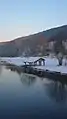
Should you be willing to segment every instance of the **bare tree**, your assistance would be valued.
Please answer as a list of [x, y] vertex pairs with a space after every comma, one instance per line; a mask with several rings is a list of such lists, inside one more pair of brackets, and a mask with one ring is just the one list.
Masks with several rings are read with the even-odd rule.
[[57, 57], [59, 65], [60, 67], [63, 63], [63, 55], [60, 51], [57, 55]]

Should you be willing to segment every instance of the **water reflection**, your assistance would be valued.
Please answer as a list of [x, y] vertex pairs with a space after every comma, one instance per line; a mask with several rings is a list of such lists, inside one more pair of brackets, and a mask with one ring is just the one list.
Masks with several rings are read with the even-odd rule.
[[[50, 79], [48, 80], [47, 78], [47, 80], [44, 78], [40, 78], [43, 83], [43, 87], [45, 87], [46, 93], [51, 100], [58, 102], [63, 102], [61, 101], [65, 102], [67, 99], [67, 82], [55, 81]], [[12, 70], [10, 71], [17, 72], [19, 74], [20, 80], [21, 81], [23, 85], [30, 86], [33, 84], [35, 84], [36, 80], [37, 80], [36, 76], [28, 74], [22, 73], [22, 71], [18, 68], [12, 67], [10, 66], [5, 68]], [[45, 82], [42, 81], [46, 80], [45, 81]]]
[[0, 76], [2, 73], [2, 65], [0, 65]]
[[67, 86], [66, 85], [59, 82], [54, 82], [50, 83], [49, 86], [48, 84], [46, 89], [48, 90], [46, 90], [47, 94], [49, 97], [50, 98], [52, 99], [50, 100], [53, 100], [57, 102], [63, 102], [61, 101], [65, 102], [67, 98]]
[[23, 84], [28, 85], [28, 86], [34, 83], [36, 79], [36, 77], [32, 75], [23, 73], [21, 69], [13, 66], [6, 66], [6, 69], [10, 69], [11, 71], [15, 72], [19, 75], [20, 79], [20, 80], [22, 83]]
[[[0, 88], [0, 118], [2, 119], [1, 117], [1, 113], [3, 117], [4, 114], [6, 119], [9, 115], [9, 119], [10, 119], [11, 116], [13, 116], [13, 119], [17, 118], [20, 119], [20, 117], [21, 115], [23, 119], [23, 115], [28, 117], [28, 119], [30, 115], [31, 116], [30, 118], [32, 119], [34, 114], [35, 117], [37, 115], [42, 118], [42, 116], [46, 119], [48, 119], [48, 117], [52, 119], [52, 117], [56, 118], [65, 115], [67, 118], [67, 102], [66, 104], [67, 96], [67, 85], [58, 81], [54, 81], [50, 79], [36, 77], [36, 76], [23, 73], [22, 72], [19, 68], [17, 69], [14, 67], [7, 67], [7, 69], [6, 70], [4, 66], [2, 69], [3, 69], [1, 77]], [[14, 73], [15, 72], [17, 73]]]
[[22, 72], [20, 68], [19, 67], [11, 66], [6, 66], [6, 69], [10, 69], [8, 70], [18, 73], [20, 75]]
[[32, 85], [34, 82], [35, 84], [36, 78], [36, 77], [32, 75], [21, 73], [20, 78], [20, 79], [23, 85], [24, 84], [29, 86]]

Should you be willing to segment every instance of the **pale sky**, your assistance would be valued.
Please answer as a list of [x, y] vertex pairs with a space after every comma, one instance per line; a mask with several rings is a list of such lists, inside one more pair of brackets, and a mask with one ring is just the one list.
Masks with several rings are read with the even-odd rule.
[[34, 33], [42, 31], [46, 29], [62, 25], [67, 24], [67, 0], [0, 0], [0, 42], [2, 41], [13, 40], [13, 39], [18, 37], [20, 36], [24, 36]]

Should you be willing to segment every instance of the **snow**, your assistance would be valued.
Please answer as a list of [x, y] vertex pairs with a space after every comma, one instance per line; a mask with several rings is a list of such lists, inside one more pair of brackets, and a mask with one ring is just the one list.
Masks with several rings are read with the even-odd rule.
[[37, 66], [34, 68], [45, 70], [54, 71], [62, 73], [67, 73], [67, 67], [65, 66]]
[[18, 57], [13, 58], [5, 57], [7, 58], [2, 58], [1, 61], [6, 61], [8, 63], [13, 64], [19, 66], [24, 65], [22, 58]]
[[65, 59], [63, 59], [63, 64], [62, 66], [58, 66], [58, 62], [57, 58], [51, 58], [47, 57], [45, 60], [45, 66], [35, 66], [35, 68], [45, 70], [54, 71], [62, 73], [67, 73], [67, 66], [64, 65], [65, 63]]
[[8, 63], [13, 64], [19, 66], [25, 65], [24, 61], [25, 62], [29, 63], [27, 62], [33, 62], [39, 59], [41, 57], [16, 57], [12, 58], [14, 57], [10, 58], [8, 57], [4, 57], [0, 59], [2, 60], [0, 61], [6, 61]]
[[35, 68], [45, 70], [54, 71], [63, 73], [67, 73], [67, 66], [64, 65], [65, 61], [65, 58], [63, 61], [63, 65], [62, 66], [58, 66], [58, 60], [55, 58], [51, 58], [47, 57], [46, 59], [45, 57], [45, 66], [35, 66]]
[[55, 58], [50, 58], [48, 56], [45, 60], [45, 65], [48, 66], [54, 66], [58, 65], [58, 60]]
[[[67, 66], [64, 65], [65, 61], [65, 58], [63, 61], [63, 65], [62, 66], [58, 66], [58, 60], [56, 58], [46, 57], [42, 57], [45, 58], [45, 66], [35, 66], [34, 68], [42, 69], [45, 70], [54, 71], [58, 72], [65, 73], [67, 74]], [[3, 57], [5, 58], [1, 58], [1, 61], [6, 61], [8, 63], [13, 64], [19, 66], [21, 66], [25, 64], [24, 62], [33, 62], [39, 59], [41, 57], [16, 57], [12, 58], [6, 57], [7, 58]]]

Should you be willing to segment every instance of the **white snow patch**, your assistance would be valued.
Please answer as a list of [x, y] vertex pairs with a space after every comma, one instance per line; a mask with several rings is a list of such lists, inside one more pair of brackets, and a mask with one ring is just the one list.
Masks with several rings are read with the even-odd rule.
[[65, 66], [37, 66], [34, 68], [45, 70], [54, 71], [63, 73], [67, 73], [67, 67]]
[[8, 57], [5, 57], [1, 58], [1, 61], [6, 61], [8, 63], [13, 64], [19, 66], [26, 64], [23, 62], [28, 62], [26, 63], [30, 62], [33, 62], [39, 59], [41, 57], [13, 57], [15, 58], [11, 57], [12, 58]]
[[[63, 63], [63, 65], [62, 66], [58, 66], [58, 62], [57, 58], [44, 57], [42, 58], [45, 58], [45, 66], [36, 66], [35, 68], [46, 70], [59, 72], [63, 73], [67, 73], [67, 66], [64, 66], [65, 60], [64, 58]], [[13, 57], [15, 58], [11, 57], [13, 58], [5, 57], [7, 58], [3, 57], [5, 58], [1, 58], [1, 61], [6, 61], [8, 63], [13, 64], [19, 66], [21, 66], [25, 64], [24, 62], [33, 62], [39, 59], [41, 57]]]

